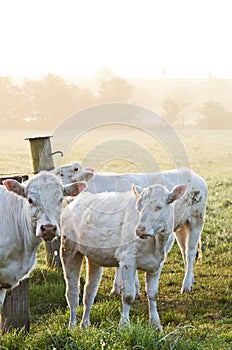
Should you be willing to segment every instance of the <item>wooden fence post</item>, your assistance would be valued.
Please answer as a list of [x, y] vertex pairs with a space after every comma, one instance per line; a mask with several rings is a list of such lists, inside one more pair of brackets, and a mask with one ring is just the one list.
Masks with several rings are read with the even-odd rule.
[[[7, 332], [11, 328], [20, 329], [24, 328], [26, 332], [29, 331], [30, 325], [30, 310], [29, 287], [29, 278], [25, 278], [24, 280], [20, 281], [19, 285], [12, 289], [7, 292], [6, 296], [2, 310], [0, 314], [0, 332], [3, 334]], [[28, 178], [27, 174], [22, 176], [16, 176], [0, 178], [0, 183], [7, 179], [12, 178], [20, 182], [26, 181]]]
[[[52, 152], [50, 138], [53, 136], [45, 136], [43, 137], [39, 137], [27, 138], [24, 140], [29, 140], [32, 158], [33, 171], [35, 174], [43, 170], [54, 170], [53, 156], [52, 158], [53, 153]], [[54, 242], [45, 242], [46, 256], [46, 262], [49, 267], [55, 267], [53, 266], [61, 267], [61, 263], [59, 258], [59, 254], [54, 255], [57, 250], [57, 244], [54, 244]]]
[[15, 329], [20, 329], [24, 328], [26, 332], [30, 330], [30, 308], [29, 285], [29, 278], [25, 278], [24, 280], [20, 281], [18, 286], [17, 286], [11, 290], [7, 291], [7, 292], [3, 307], [0, 317], [0, 327], [2, 334], [6, 333], [10, 329], [14, 328]]

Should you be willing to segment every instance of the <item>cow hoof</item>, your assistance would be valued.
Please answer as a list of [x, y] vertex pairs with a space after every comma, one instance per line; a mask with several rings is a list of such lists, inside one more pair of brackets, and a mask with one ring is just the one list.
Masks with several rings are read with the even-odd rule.
[[76, 322], [70, 322], [68, 328], [70, 330], [74, 330], [72, 329], [76, 328]]
[[119, 293], [121, 292], [115, 289], [112, 289], [110, 293], [110, 295], [116, 296], [120, 296], [121, 293]]
[[191, 294], [192, 290], [192, 288], [184, 287], [181, 289], [181, 294]]
[[150, 326], [154, 328], [159, 332], [163, 331], [162, 330], [162, 326], [161, 325], [159, 321], [159, 323], [155, 322], [154, 323], [152, 322], [151, 321]]
[[90, 326], [91, 325], [89, 321], [87, 319], [86, 321], [82, 321], [80, 324], [80, 328], [83, 329], [88, 329]]
[[125, 327], [130, 325], [130, 321], [125, 317], [122, 316], [120, 320], [119, 325], [120, 328]]
[[159, 324], [160, 325], [156, 325], [152, 327], [156, 328], [157, 333], [158, 332], [162, 332], [163, 329], [161, 325]]

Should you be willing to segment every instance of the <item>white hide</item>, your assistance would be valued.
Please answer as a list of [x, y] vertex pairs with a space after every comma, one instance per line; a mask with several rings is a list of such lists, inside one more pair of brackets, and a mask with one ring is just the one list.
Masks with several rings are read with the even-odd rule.
[[[61, 252], [61, 257], [66, 284], [66, 296], [70, 309], [70, 320], [69, 327], [72, 328], [76, 323], [76, 309], [78, 305], [80, 269], [83, 257], [87, 256], [87, 279], [84, 290], [84, 311], [81, 326], [84, 327], [90, 325], [90, 310], [96, 294], [101, 277], [102, 267], [115, 267], [120, 266], [122, 272], [123, 290], [122, 298], [123, 306], [123, 311], [120, 324], [128, 323], [130, 306], [135, 297], [135, 276], [137, 268], [146, 271], [147, 291], [151, 324], [161, 328], [159, 317], [156, 306], [156, 298], [158, 291], [158, 279], [167, 253], [171, 248], [174, 238], [173, 230], [174, 226], [174, 201], [182, 196], [186, 190], [186, 186], [177, 186], [171, 193], [161, 185], [154, 185], [142, 190], [141, 198], [136, 199], [133, 192], [101, 193], [97, 194], [83, 193], [65, 208], [61, 216], [62, 247]], [[141, 236], [141, 232], [144, 239], [140, 239], [135, 233]]]

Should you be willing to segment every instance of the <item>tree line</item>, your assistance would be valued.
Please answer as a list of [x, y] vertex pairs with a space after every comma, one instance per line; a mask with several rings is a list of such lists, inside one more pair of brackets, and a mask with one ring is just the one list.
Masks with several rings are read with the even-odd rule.
[[[104, 71], [95, 80], [94, 84], [90, 87], [85, 87], [69, 80], [50, 74], [38, 80], [34, 80], [24, 79], [20, 84], [16, 84], [11, 77], [0, 77], [0, 126], [3, 128], [44, 128], [54, 128], [66, 118], [83, 109], [97, 104], [115, 102], [134, 103], [151, 109], [155, 112], [160, 114], [175, 126], [183, 128], [186, 127], [194, 127], [212, 129], [232, 129], [232, 105], [230, 110], [226, 98], [218, 98], [216, 96], [228, 96], [228, 87], [231, 88], [226, 81], [223, 85], [221, 81], [210, 82], [207, 86], [209, 90], [201, 90], [198, 98], [196, 98], [199, 88], [180, 87], [162, 80], [153, 87], [143, 86], [137, 81], [131, 81], [121, 78], [110, 72], [106, 75]], [[217, 89], [212, 90], [212, 86], [218, 86], [219, 83], [220, 95]]]
[[46, 125], [46, 128], [53, 127], [68, 117], [84, 108], [89, 107], [96, 104], [109, 102], [129, 102], [131, 87], [129, 83], [123, 79], [115, 76], [110, 79], [99, 81], [99, 87], [97, 92], [93, 92], [90, 88], [83, 87], [70, 82], [53, 74], [49, 74], [40, 80], [31, 80], [25, 79], [21, 85], [15, 85], [11, 77], [0, 77], [0, 126], [6, 128], [10, 127], [21, 128], [27, 127], [30, 128], [38, 128]]

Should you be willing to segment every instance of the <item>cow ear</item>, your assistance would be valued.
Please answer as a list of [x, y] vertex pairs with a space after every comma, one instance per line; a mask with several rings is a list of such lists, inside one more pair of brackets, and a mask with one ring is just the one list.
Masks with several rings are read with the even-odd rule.
[[141, 197], [139, 193], [140, 192], [138, 187], [135, 186], [137, 185], [132, 184], [132, 189], [134, 194], [136, 198], [136, 199], [140, 199]]
[[71, 196], [73, 197], [78, 195], [78, 194], [86, 189], [87, 185], [85, 182], [83, 182], [79, 181], [81, 182], [76, 182], [72, 184], [65, 185], [63, 188], [64, 188], [64, 196]]
[[23, 197], [26, 197], [25, 193], [25, 189], [24, 185], [20, 184], [20, 183], [13, 179], [8, 179], [4, 181], [3, 180], [3, 184], [7, 189], [9, 191], [14, 192], [14, 193], [19, 195]]
[[176, 200], [180, 199], [186, 192], [187, 186], [185, 185], [178, 185], [169, 193], [167, 201], [167, 204], [169, 204], [175, 201]]
[[94, 175], [94, 169], [90, 168], [86, 168], [83, 170], [85, 170], [81, 176], [80, 179], [82, 181], [87, 181], [91, 179]]

